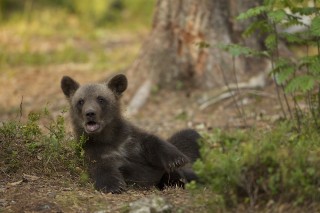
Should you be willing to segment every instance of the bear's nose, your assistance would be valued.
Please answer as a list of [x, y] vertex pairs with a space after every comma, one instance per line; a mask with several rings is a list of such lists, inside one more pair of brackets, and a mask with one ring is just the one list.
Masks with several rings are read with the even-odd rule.
[[87, 110], [85, 114], [87, 118], [91, 118], [95, 117], [96, 114], [95, 111], [91, 110], [88, 110], [88, 112]]

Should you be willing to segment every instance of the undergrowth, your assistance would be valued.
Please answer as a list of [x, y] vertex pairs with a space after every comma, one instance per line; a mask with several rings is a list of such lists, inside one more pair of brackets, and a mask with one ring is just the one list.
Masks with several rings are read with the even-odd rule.
[[45, 175], [52, 177], [67, 173], [69, 177], [78, 179], [81, 184], [87, 182], [87, 176], [84, 169], [84, 154], [82, 146], [86, 139], [82, 138], [79, 142], [65, 131], [65, 125], [64, 112], [61, 112], [54, 120], [48, 110], [40, 112], [33, 112], [28, 115], [28, 119], [24, 122], [17, 120], [6, 121], [0, 124], [0, 172], [3, 179], [21, 177], [22, 174]]
[[197, 173], [200, 177], [201, 182], [207, 183], [211, 190], [221, 196], [218, 203], [222, 206], [232, 207], [240, 203], [245, 203], [251, 206], [272, 201], [277, 202], [289, 202], [296, 205], [320, 201], [320, 133], [306, 126], [298, 133], [291, 122], [284, 121], [276, 124], [272, 130], [262, 131], [257, 129], [253, 130], [242, 130], [230, 132], [225, 132], [217, 129], [214, 133], [206, 134], [201, 142], [201, 159], [195, 163], [194, 168]]

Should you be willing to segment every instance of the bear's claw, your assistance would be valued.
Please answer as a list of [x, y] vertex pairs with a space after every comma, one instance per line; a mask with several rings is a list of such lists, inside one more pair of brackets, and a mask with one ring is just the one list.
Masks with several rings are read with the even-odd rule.
[[188, 160], [182, 157], [178, 158], [174, 160], [168, 164], [168, 168], [170, 171], [174, 171], [176, 169], [185, 165], [188, 161]]

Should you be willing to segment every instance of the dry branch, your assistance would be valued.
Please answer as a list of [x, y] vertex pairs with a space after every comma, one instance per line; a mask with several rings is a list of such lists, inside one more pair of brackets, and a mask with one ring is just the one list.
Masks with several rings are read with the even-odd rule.
[[264, 73], [258, 75], [253, 77], [247, 82], [241, 82], [237, 84], [231, 84], [222, 88], [218, 90], [213, 91], [214, 95], [210, 95], [210, 97], [200, 101], [200, 110], [203, 110], [210, 106], [235, 95], [235, 91], [239, 89], [257, 89], [262, 88], [265, 86], [266, 82], [266, 78]]

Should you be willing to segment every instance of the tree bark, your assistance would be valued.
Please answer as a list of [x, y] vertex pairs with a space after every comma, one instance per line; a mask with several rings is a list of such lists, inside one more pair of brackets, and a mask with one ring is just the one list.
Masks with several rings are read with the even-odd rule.
[[[263, 63], [260, 63], [262, 59], [234, 58], [230, 55], [222, 50], [216, 47], [218, 44], [241, 43], [253, 48], [259, 49], [263, 48], [261, 40], [258, 36], [248, 39], [244, 39], [241, 35], [249, 23], [245, 22], [240, 23], [235, 21], [235, 17], [244, 11], [262, 2], [261, 0], [257, 1], [247, 0], [237, 1], [239, 0], [158, 0], [153, 20], [152, 30], [150, 36], [142, 49], [141, 54], [134, 66], [127, 72], [131, 79], [138, 75], [140, 78], [135, 80], [141, 82], [141, 78], [150, 79], [161, 87], [179, 87], [216, 88], [229, 83], [239, 80], [245, 80], [257, 72], [262, 70]], [[200, 44], [208, 44], [208, 47], [202, 48]], [[237, 70], [237, 79], [235, 79], [234, 68]]]

